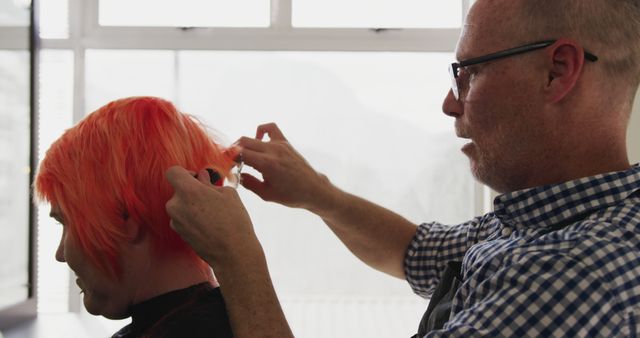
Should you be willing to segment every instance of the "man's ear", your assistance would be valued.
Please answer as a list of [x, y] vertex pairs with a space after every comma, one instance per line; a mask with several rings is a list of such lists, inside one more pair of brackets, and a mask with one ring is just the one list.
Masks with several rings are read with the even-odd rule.
[[548, 81], [546, 87], [547, 96], [549, 102], [554, 103], [559, 102], [568, 95], [575, 86], [582, 73], [583, 66], [585, 61], [584, 50], [577, 42], [567, 39], [559, 39], [547, 49], [548, 71]]

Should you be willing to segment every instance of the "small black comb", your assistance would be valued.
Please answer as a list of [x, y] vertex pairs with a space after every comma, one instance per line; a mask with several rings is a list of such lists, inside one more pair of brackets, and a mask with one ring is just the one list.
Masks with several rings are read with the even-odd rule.
[[210, 168], [206, 168], [206, 169], [209, 174], [210, 178], [210, 182], [215, 185], [221, 178], [220, 174], [216, 171]]

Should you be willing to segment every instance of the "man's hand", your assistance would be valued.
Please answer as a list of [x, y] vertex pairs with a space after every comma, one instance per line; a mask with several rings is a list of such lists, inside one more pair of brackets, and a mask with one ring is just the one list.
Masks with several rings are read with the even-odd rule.
[[253, 244], [259, 247], [250, 218], [235, 189], [227, 187], [218, 187], [211, 184], [208, 171], [203, 169], [199, 172], [196, 180], [191, 173], [178, 165], [167, 170], [166, 176], [175, 191], [173, 196], [166, 204], [166, 208], [171, 220], [171, 227], [183, 237], [201, 257], [213, 265], [218, 258], [222, 255], [239, 251], [240, 247]]
[[[313, 211], [331, 199], [330, 194], [332, 186], [326, 177], [315, 171], [309, 164], [291, 145], [275, 123], [271, 123], [258, 126], [255, 139], [246, 137], [240, 138], [237, 143], [242, 149], [242, 160], [248, 165], [254, 168], [262, 174], [263, 181], [249, 174], [242, 174], [242, 185], [256, 194], [264, 200], [276, 202], [291, 207], [305, 208]], [[269, 141], [262, 141], [265, 135], [269, 136]]]
[[227, 187], [217, 187], [212, 185], [207, 170], [201, 170], [196, 178], [184, 168], [176, 166], [167, 170], [166, 175], [175, 192], [171, 199], [166, 203], [166, 208], [171, 218], [171, 225], [194, 250], [213, 267], [221, 287], [234, 336], [238, 338], [260, 337], [271, 338], [292, 338], [293, 336], [281, 308], [271, 281], [262, 248], [255, 235], [251, 221], [235, 189]]
[[[365, 263], [378, 270], [400, 278], [404, 278], [404, 254], [416, 230], [416, 226], [404, 218], [384, 208], [356, 196], [344, 192], [336, 187], [323, 175], [315, 171], [300, 154], [294, 150], [275, 123], [271, 123], [258, 126], [255, 139], [244, 137], [238, 141], [244, 162], [262, 173], [263, 182], [248, 174], [242, 174], [242, 185], [252, 191], [264, 200], [276, 202], [287, 206], [307, 209], [320, 217], [350, 250]], [[265, 135], [269, 136], [269, 141], [262, 141]]]

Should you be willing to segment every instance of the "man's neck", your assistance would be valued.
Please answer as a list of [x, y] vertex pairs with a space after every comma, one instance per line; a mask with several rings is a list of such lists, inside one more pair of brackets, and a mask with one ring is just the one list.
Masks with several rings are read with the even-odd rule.
[[216, 288], [218, 284], [210, 268], [199, 261], [195, 256], [186, 254], [178, 255], [164, 255], [161, 257], [154, 257], [146, 264], [141, 265], [139, 270], [133, 282], [137, 285], [135, 293], [132, 298], [132, 303], [136, 304], [160, 295], [173, 291], [186, 288], [193, 285], [207, 282], [212, 284]]

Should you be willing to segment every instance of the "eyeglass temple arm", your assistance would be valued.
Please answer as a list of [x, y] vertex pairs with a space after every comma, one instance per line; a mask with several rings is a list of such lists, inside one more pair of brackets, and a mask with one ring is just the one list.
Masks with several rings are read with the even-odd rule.
[[[491, 60], [499, 59], [504, 57], [516, 55], [535, 50], [547, 47], [558, 40], [546, 40], [544, 41], [535, 42], [535, 43], [498, 52], [483, 56], [461, 61], [457, 65], [454, 69], [484, 62]], [[585, 50], [584, 55], [586, 60], [594, 62], [598, 60], [597, 56], [586, 51]]]

